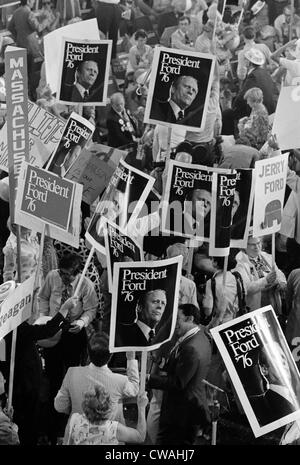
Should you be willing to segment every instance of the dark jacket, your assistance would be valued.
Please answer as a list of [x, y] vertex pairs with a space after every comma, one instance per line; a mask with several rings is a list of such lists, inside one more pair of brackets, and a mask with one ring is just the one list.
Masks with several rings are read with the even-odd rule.
[[172, 108], [168, 101], [164, 102], [160, 102], [154, 99], [153, 102], [150, 113], [150, 119], [156, 120], [162, 122], [167, 122], [180, 125], [196, 127], [200, 128], [202, 120], [203, 112], [203, 105], [199, 105], [195, 108], [190, 107], [185, 111], [185, 115], [181, 120], [177, 120]]
[[[17, 328], [16, 353], [15, 358], [14, 385], [13, 396], [21, 396], [23, 399], [28, 393], [31, 397], [35, 392], [38, 396], [42, 375], [42, 369], [40, 357], [36, 345], [36, 341], [54, 336], [59, 330], [61, 325], [65, 320], [61, 314], [57, 313], [46, 325], [29, 325], [26, 321]], [[9, 366], [11, 346], [12, 333], [10, 333], [5, 337], [6, 345], [6, 357], [7, 363]], [[9, 382], [7, 376], [7, 387]]]
[[199, 332], [183, 341], [179, 346], [177, 351], [172, 352], [165, 368], [168, 376], [151, 375], [149, 380], [148, 387], [151, 388], [164, 390], [161, 412], [160, 422], [162, 426], [167, 426], [171, 428], [174, 425], [182, 427], [196, 425], [206, 425], [210, 418], [206, 395], [205, 386], [201, 381], [206, 378], [211, 359], [211, 346], [209, 341], [202, 328]]
[[136, 125], [134, 119], [129, 115], [127, 110], [126, 112], [134, 129], [134, 134], [126, 130], [122, 131], [123, 124], [119, 122], [122, 120], [121, 116], [117, 113], [111, 108], [108, 113], [107, 119], [107, 123], [106, 123], [108, 131], [108, 146], [113, 147], [120, 147], [129, 144], [133, 143], [133, 135], [136, 135]]
[[260, 88], [263, 93], [263, 103], [266, 107], [268, 111], [269, 115], [275, 112], [276, 102], [274, 96], [274, 84], [271, 77], [269, 72], [265, 68], [257, 67], [247, 76], [242, 86], [241, 90], [236, 97], [233, 104], [234, 119], [238, 120], [243, 117], [250, 115], [251, 110], [244, 98], [245, 93], [250, 89], [256, 87]]
[[118, 325], [117, 330], [116, 344], [118, 347], [123, 346], [135, 346], [140, 347], [149, 345], [148, 341], [146, 337], [142, 331], [136, 323], [131, 324], [133, 325]]

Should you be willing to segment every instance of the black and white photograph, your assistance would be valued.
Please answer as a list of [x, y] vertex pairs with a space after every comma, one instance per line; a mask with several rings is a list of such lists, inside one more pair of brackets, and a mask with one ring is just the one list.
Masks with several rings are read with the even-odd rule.
[[145, 113], [145, 122], [150, 122], [170, 126], [182, 126], [186, 129], [191, 130], [198, 131], [204, 128], [205, 121], [214, 70], [215, 60], [213, 55], [194, 52], [176, 50], [157, 46], [154, 52], [150, 82]]
[[162, 231], [167, 232], [171, 232], [179, 236], [196, 239], [196, 240], [209, 242], [210, 236], [210, 230], [212, 199], [212, 177], [214, 172], [228, 173], [231, 171], [221, 169], [189, 164], [170, 160], [168, 167], [168, 172], [165, 193], [162, 203]]
[[300, 418], [300, 375], [275, 313], [271, 305], [259, 309], [212, 329], [211, 333], [219, 350], [235, 389], [255, 436], [260, 436], [276, 429]]
[[224, 256], [229, 255], [230, 247], [231, 228], [233, 217], [236, 212], [238, 206], [237, 195], [235, 190], [237, 181], [237, 172], [233, 173], [213, 173], [212, 188], [212, 210], [210, 228], [209, 255], [212, 256]]
[[[111, 322], [110, 347], [111, 352], [121, 352], [128, 350], [150, 351], [157, 348], [164, 342], [170, 340], [174, 331], [176, 322], [180, 279], [182, 263], [182, 257], [178, 256], [171, 259], [150, 262], [130, 263], [114, 263]], [[155, 336], [165, 324], [164, 330], [160, 334], [162, 338]]]
[[47, 165], [46, 169], [62, 177], [65, 177], [67, 173], [78, 158], [79, 158], [83, 148], [87, 146], [91, 140], [95, 127], [86, 119], [74, 112], [72, 112], [66, 124], [60, 140], [56, 148]]
[[[198, 447], [210, 454], [218, 449], [203, 446], [233, 446], [239, 460], [247, 456], [240, 446], [270, 446], [300, 444], [300, 279], [300, 0], [0, 0], [0, 445], [31, 446], [34, 455], [61, 445], [105, 445], [96, 452], [101, 463], [150, 461], [199, 463]], [[293, 448], [280, 449], [285, 456]]]
[[109, 291], [112, 292], [113, 286], [113, 271], [114, 263], [121, 262], [137, 262], [143, 260], [143, 254], [142, 247], [137, 242], [133, 240], [114, 223], [103, 217], [104, 223], [104, 234], [107, 265]]
[[152, 177], [133, 167], [121, 160], [113, 174], [106, 189], [97, 205], [94, 213], [86, 232], [86, 238], [90, 244], [105, 255], [105, 250], [102, 218], [104, 217], [116, 224], [125, 231], [134, 223], [142, 209], [155, 181]]
[[236, 169], [237, 175], [237, 179], [235, 188], [234, 199], [232, 210], [232, 218], [230, 247], [234, 247], [245, 248], [247, 245], [253, 205], [255, 179], [252, 169]]
[[111, 41], [107, 40], [100, 41], [80, 40], [65, 38], [62, 43], [61, 62], [58, 79], [58, 99], [62, 102], [68, 104], [74, 104], [79, 103], [85, 106], [102, 106], [106, 105], [109, 70], [109, 66], [111, 57]]

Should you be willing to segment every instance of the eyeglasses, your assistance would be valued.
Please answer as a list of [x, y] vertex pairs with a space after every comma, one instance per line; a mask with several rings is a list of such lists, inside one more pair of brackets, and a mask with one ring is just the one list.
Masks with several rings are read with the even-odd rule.
[[63, 278], [69, 278], [69, 279], [77, 275], [78, 271], [80, 270], [76, 269], [73, 269], [75, 270], [68, 271], [61, 269], [59, 269], [59, 273], [62, 279]]

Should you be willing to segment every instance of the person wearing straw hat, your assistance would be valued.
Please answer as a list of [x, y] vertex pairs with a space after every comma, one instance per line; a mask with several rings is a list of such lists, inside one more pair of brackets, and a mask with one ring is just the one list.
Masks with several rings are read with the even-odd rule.
[[244, 98], [245, 93], [250, 89], [254, 87], [260, 88], [263, 93], [263, 103], [267, 109], [269, 115], [274, 113], [276, 105], [274, 94], [274, 85], [270, 73], [263, 66], [265, 63], [265, 56], [261, 51], [255, 48], [251, 48], [245, 52], [244, 56], [246, 60], [247, 71], [247, 75], [243, 83], [240, 91], [233, 102], [233, 116], [236, 121], [243, 117], [250, 115], [251, 110]]

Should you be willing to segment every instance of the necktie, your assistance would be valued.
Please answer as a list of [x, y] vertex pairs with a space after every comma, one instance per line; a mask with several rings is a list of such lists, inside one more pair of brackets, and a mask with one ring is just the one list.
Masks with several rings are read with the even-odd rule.
[[[70, 297], [71, 297], [72, 293], [72, 287], [70, 286], [65, 286], [65, 287], [62, 292], [61, 303], [61, 307], [65, 301]], [[65, 319], [68, 321], [70, 321], [70, 313], [69, 311]]]
[[182, 110], [181, 109], [178, 113], [177, 121], [179, 121], [183, 119], [184, 118], [184, 114]]
[[187, 45], [190, 44], [190, 40], [188, 35], [186, 32], [185, 37], [185, 42]]
[[148, 342], [150, 345], [153, 339], [154, 339], [155, 333], [153, 329], [152, 328], [149, 332], [148, 337]]
[[86, 89], [84, 92], [84, 96], [83, 101], [87, 101], [87, 100], [89, 96], [89, 93]]

